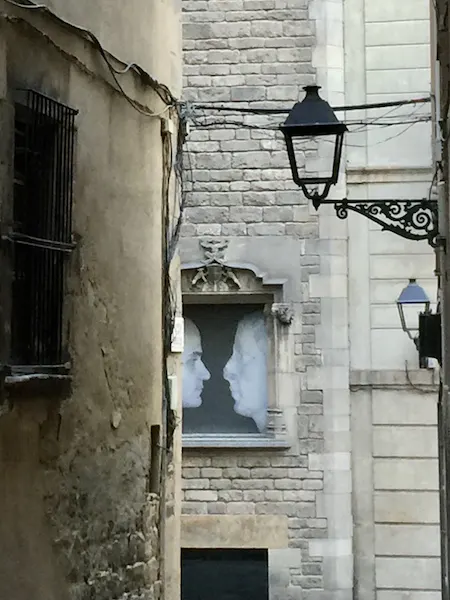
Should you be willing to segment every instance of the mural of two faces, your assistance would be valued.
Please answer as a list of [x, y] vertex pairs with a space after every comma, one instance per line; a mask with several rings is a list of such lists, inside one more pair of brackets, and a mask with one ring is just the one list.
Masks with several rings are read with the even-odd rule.
[[185, 330], [185, 339], [183, 357], [183, 433], [224, 434], [261, 434], [266, 430], [268, 395], [267, 380], [268, 341], [263, 306], [250, 304], [192, 305], [184, 306]]

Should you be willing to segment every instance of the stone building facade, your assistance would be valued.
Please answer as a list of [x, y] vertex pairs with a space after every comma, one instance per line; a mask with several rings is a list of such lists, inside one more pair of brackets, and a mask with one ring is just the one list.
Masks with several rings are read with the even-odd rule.
[[[196, 323], [204, 337], [203, 362], [210, 376], [204, 375], [203, 407], [217, 371], [209, 350], [208, 329], [199, 327], [209, 310], [224, 322], [230, 306], [251, 303], [265, 312], [269, 342], [267, 426], [263, 436], [223, 432], [212, 417], [208, 425], [192, 420], [192, 408], [184, 409], [182, 552], [187, 594], [193, 556], [210, 566], [218, 549], [241, 550], [265, 550], [268, 598], [374, 598], [396, 600], [406, 594], [415, 600], [439, 596], [439, 525], [436, 426], [437, 377], [433, 369], [419, 370], [415, 347], [401, 330], [394, 302], [409, 277], [414, 277], [436, 298], [433, 253], [425, 242], [407, 242], [353, 214], [346, 220], [337, 219], [332, 207], [323, 206], [317, 213], [291, 180], [286, 150], [276, 129], [284, 117], [233, 112], [232, 108], [289, 108], [300, 98], [302, 85], [321, 84], [323, 95], [334, 107], [430, 95], [428, 2], [419, 0], [404, 7], [387, 1], [357, 0], [260, 0], [184, 1], [184, 97], [191, 120], [185, 175], [189, 191], [181, 242], [182, 282], [185, 316]], [[392, 111], [398, 124], [386, 129], [364, 126], [348, 135], [344, 167], [331, 198], [420, 198], [427, 194], [432, 181], [430, 104], [400, 108]], [[330, 147], [312, 143], [305, 148], [303, 169], [322, 172]], [[344, 112], [344, 119], [356, 121], [386, 118], [387, 110]], [[406, 129], [400, 123], [419, 113], [425, 120]]]
[[152, 3], [136, 2], [125, 11], [109, 2], [72, 2], [52, 0], [46, 9], [31, 3], [1, 2], [0, 29], [0, 169], [2, 242], [0, 260], [2, 272], [1, 316], [0, 477], [0, 597], [12, 599], [152, 599], [178, 597], [179, 516], [176, 504], [180, 474], [179, 449], [163, 373], [177, 373], [179, 359], [172, 355], [160, 323], [171, 319], [163, 285], [169, 284], [165, 221], [170, 222], [176, 187], [170, 160], [170, 147], [176, 148], [177, 115], [175, 104], [181, 90], [180, 15], [176, 2]]

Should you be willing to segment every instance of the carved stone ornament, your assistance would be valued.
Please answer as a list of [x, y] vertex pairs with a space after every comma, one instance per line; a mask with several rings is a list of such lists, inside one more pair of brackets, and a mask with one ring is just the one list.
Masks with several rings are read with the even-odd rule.
[[[285, 280], [272, 277], [251, 263], [232, 260], [227, 259], [229, 240], [217, 238], [205, 238], [198, 241], [202, 255], [199, 259], [196, 251], [194, 260], [183, 262], [182, 267], [181, 283], [183, 294], [214, 295], [233, 295], [268, 294], [282, 299]], [[266, 305], [270, 312], [270, 304]]]
[[200, 291], [223, 292], [227, 292], [231, 290], [240, 290], [241, 284], [235, 272], [224, 264], [225, 256], [225, 252], [228, 246], [228, 240], [212, 239], [200, 240], [200, 245], [204, 252], [204, 256], [203, 265], [196, 270], [191, 282], [191, 287]]
[[198, 268], [191, 282], [192, 288], [202, 290], [200, 291], [224, 292], [234, 288], [236, 290], [240, 289], [241, 285], [237, 276], [231, 269], [222, 265], [212, 264], [207, 266]]
[[287, 304], [281, 303], [274, 303], [271, 308], [271, 312], [274, 317], [277, 318], [280, 323], [284, 325], [290, 325], [294, 318], [294, 312], [291, 306]]
[[200, 241], [200, 245], [204, 251], [205, 258], [203, 262], [204, 262], [205, 266], [215, 263], [219, 264], [223, 264], [225, 257], [225, 252], [228, 246], [228, 240], [212, 239], [207, 239]]

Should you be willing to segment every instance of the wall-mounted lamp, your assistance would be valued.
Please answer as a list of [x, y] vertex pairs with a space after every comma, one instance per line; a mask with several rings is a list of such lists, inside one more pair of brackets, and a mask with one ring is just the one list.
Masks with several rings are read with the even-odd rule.
[[[432, 313], [430, 309], [430, 300], [424, 289], [417, 283], [415, 279], [410, 279], [408, 284], [402, 291], [397, 301], [397, 306], [403, 330], [415, 344], [419, 354], [419, 364], [421, 368], [427, 368], [428, 364], [428, 358], [434, 358], [441, 362], [442, 355], [441, 344], [441, 317], [440, 313]], [[415, 315], [407, 314], [407, 307], [416, 307]], [[417, 321], [417, 311], [419, 313]]]
[[[293, 180], [302, 190], [305, 196], [312, 201], [316, 209], [320, 206], [321, 200], [326, 198], [332, 185], [337, 184], [341, 159], [344, 135], [347, 130], [347, 126], [339, 121], [329, 104], [319, 96], [320, 86], [311, 85], [303, 88], [306, 94], [302, 101], [296, 103], [290, 112], [284, 124], [280, 127], [285, 139]], [[334, 143], [333, 157], [328, 174], [324, 176], [317, 176], [304, 174], [300, 175], [298, 166], [299, 162], [298, 152], [303, 150], [296, 147], [296, 141], [307, 138], [327, 138]], [[319, 192], [318, 188], [313, 186], [323, 185], [323, 189]]]
[[[330, 190], [338, 181], [344, 137], [348, 127], [338, 119], [329, 104], [318, 95], [319, 86], [310, 85], [304, 88], [306, 94], [303, 100], [294, 105], [285, 121], [280, 127], [285, 139], [293, 180], [302, 190], [305, 196], [312, 201], [314, 208], [317, 210], [321, 204], [333, 204], [338, 218], [347, 219], [349, 210], [364, 216], [381, 226], [383, 230], [388, 230], [404, 238], [414, 240], [427, 240], [434, 248], [438, 243], [437, 201], [429, 199], [349, 200], [345, 198], [339, 201], [326, 199]], [[333, 140], [334, 148], [332, 163], [328, 174], [324, 176], [299, 173], [299, 153], [303, 149], [297, 147], [297, 142], [310, 137], [319, 140], [325, 136]]]

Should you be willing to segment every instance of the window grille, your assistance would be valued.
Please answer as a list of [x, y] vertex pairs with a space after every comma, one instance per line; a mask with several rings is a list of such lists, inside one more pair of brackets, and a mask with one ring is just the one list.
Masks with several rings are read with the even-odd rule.
[[13, 270], [11, 320], [11, 366], [17, 370], [23, 367], [32, 370], [41, 367], [60, 367], [67, 362], [65, 344], [63, 307], [64, 302], [67, 259], [73, 249], [71, 223], [72, 217], [74, 143], [74, 121], [77, 111], [32, 90], [24, 90], [19, 93], [15, 108], [13, 220], [12, 230], [6, 237], [11, 242]]

